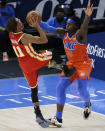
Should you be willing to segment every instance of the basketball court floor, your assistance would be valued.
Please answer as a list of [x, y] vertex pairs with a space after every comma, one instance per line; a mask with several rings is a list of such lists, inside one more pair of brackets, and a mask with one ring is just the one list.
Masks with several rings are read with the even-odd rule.
[[[35, 116], [33, 112], [33, 108], [30, 95], [30, 89], [24, 77], [16, 77], [18, 78], [0, 79], [0, 131], [43, 131], [41, 130], [55, 131], [59, 130], [60, 131], [105, 131], [105, 81], [93, 78], [90, 78], [90, 81], [88, 85], [88, 89], [91, 95], [92, 107], [92, 112], [90, 118], [86, 120], [83, 117], [83, 102], [78, 93], [78, 84], [76, 80], [69, 88], [68, 86], [66, 97], [66, 105], [64, 109], [63, 118], [63, 127], [61, 128], [50, 127], [45, 129], [40, 127], [36, 122], [35, 120]], [[42, 75], [39, 76], [39, 98], [42, 111], [43, 114], [45, 118], [53, 117], [55, 115], [56, 111], [56, 104], [55, 106], [56, 100], [56, 86], [59, 79], [59, 73], [56, 74]]]

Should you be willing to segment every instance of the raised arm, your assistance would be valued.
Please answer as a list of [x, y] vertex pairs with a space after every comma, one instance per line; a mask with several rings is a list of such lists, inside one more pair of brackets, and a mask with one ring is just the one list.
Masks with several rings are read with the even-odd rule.
[[88, 26], [90, 19], [91, 16], [93, 11], [93, 4], [92, 6], [89, 2], [88, 5], [86, 9], [84, 9], [85, 15], [85, 17], [83, 23], [80, 28], [79, 32], [77, 36], [77, 40], [82, 43], [86, 43], [87, 40], [86, 36], [87, 38], [87, 32]]
[[37, 22], [37, 20], [35, 21], [36, 20], [32, 18], [30, 24], [31, 22], [30, 26], [33, 27], [35, 27], [39, 33], [41, 35], [39, 36], [33, 36], [29, 34], [24, 34], [22, 38], [21, 37], [21, 41], [22, 43], [28, 45], [26, 44], [32, 43], [39, 44], [43, 44], [48, 42], [45, 32], [42, 30]]

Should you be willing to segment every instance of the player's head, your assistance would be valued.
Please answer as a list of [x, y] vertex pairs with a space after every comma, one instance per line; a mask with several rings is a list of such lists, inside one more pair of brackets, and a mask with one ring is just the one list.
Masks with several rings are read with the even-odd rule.
[[6, 25], [6, 30], [9, 32], [15, 32], [13, 33], [19, 32], [23, 30], [24, 26], [20, 19], [16, 18], [9, 18]]
[[81, 25], [81, 21], [79, 17], [75, 16], [71, 16], [73, 17], [68, 18], [66, 26], [66, 29], [71, 32], [74, 32], [79, 29]]
[[65, 12], [64, 14], [64, 9], [62, 8], [56, 8], [54, 12], [54, 16], [55, 16], [58, 23], [60, 23], [64, 20]]

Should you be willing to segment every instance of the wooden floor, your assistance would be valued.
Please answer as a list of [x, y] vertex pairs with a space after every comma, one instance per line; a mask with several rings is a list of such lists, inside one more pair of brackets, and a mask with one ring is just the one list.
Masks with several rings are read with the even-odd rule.
[[[63, 127], [61, 128], [56, 128], [52, 127], [46, 128], [41, 128], [35, 121], [35, 117], [33, 111], [33, 107], [29, 107], [21, 108], [10, 109], [0, 110], [0, 131], [45, 131], [43, 130], [50, 131], [85, 131], [105, 131], [105, 116], [95, 113], [92, 112], [92, 113], [89, 119], [88, 120], [84, 120], [82, 114], [83, 110], [69, 105], [66, 105], [64, 110], [63, 117]], [[47, 106], [41, 106], [42, 111], [43, 115], [47, 118], [52, 117], [55, 115], [56, 108], [55, 105], [49, 105]]]

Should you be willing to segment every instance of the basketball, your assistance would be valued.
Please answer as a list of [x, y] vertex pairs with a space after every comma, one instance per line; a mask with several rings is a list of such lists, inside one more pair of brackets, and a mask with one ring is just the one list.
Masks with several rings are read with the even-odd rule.
[[[37, 21], [39, 24], [42, 19], [41, 15], [36, 11], [31, 10], [33, 11], [28, 12], [26, 16], [26, 20], [28, 24], [30, 24], [30, 20], [33, 16], [36, 20], [37, 19]], [[38, 19], [36, 18], [38, 17]]]

